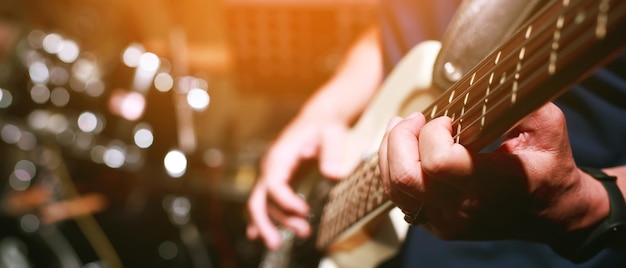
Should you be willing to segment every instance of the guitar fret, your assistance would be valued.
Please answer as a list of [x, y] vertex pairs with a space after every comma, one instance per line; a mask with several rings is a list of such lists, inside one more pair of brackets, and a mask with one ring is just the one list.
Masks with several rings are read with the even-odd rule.
[[438, 109], [437, 105], [434, 105], [433, 109], [431, 110], [430, 117], [432, 119], [434, 119], [437, 111], [437, 107]]
[[[377, 157], [373, 157], [368, 161], [362, 162], [349, 177], [336, 185], [329, 194], [331, 204], [325, 208], [325, 214], [320, 225], [330, 231], [322, 233], [319, 239], [320, 243], [326, 243], [330, 238], [344, 231], [348, 228], [364, 215], [370, 212], [383, 202], [384, 198], [379, 181], [380, 181]], [[359, 192], [355, 194], [346, 194], [345, 191], [350, 191], [355, 189]]]
[[[535, 49], [539, 47], [540, 41], [539, 44], [535, 44], [531, 47], [523, 46], [523, 48], [519, 48], [517, 56], [513, 59], [509, 57], [499, 60], [499, 65], [494, 67], [487, 65], [479, 66], [478, 71], [472, 75], [471, 80], [472, 80], [470, 88], [474, 88], [474, 91], [480, 88], [487, 87], [487, 91], [485, 91], [480, 111], [480, 116], [476, 116], [476, 113], [473, 112], [474, 108], [466, 109], [463, 118], [465, 121], [472, 122], [477, 119], [480, 123], [479, 128], [479, 132], [487, 126], [489, 120], [484, 115], [488, 114], [490, 105], [484, 105], [489, 103], [488, 96], [495, 97], [496, 97], [502, 94], [494, 95], [490, 86], [482, 86], [480, 81], [488, 79], [485, 76], [477, 82], [475, 76], [481, 76], [479, 72], [483, 71], [484, 69], [493, 68], [502, 72], [499, 85], [495, 88], [501, 88], [507, 84], [507, 73], [513, 73], [513, 78], [519, 79], [522, 67], [520, 59], [525, 59], [530, 47]], [[526, 28], [523, 36], [521, 36], [513, 43], [525, 43], [522, 41], [529, 39], [534, 31], [532, 24]], [[511, 89], [516, 93], [511, 95], [512, 103], [516, 103], [517, 91], [519, 87], [519, 82], [513, 81]], [[504, 45], [503, 50], [499, 50], [504, 54], [510, 54], [512, 49]], [[472, 126], [473, 124], [466, 124], [459, 133]], [[470, 98], [470, 103], [477, 103], [476, 98]], [[513, 69], [511, 69], [511, 63], [513, 63]], [[481, 83], [488, 83], [487, 80]], [[490, 73], [489, 80], [491, 80], [491, 75]], [[477, 118], [473, 120], [471, 117]], [[475, 131], [471, 133], [479, 133]], [[493, 71], [494, 75], [496, 71]]]
[[[583, 75], [583, 69], [573, 67], [581, 64], [577, 57], [591, 51], [592, 45], [599, 42], [610, 45], [610, 50], [594, 50], [594, 62], [583, 62], [587, 65], [595, 65], [619, 49], [614, 41], [624, 41], [624, 37], [620, 37], [619, 29], [626, 27], [626, 2], [618, 0], [603, 0], [599, 3], [588, 1], [575, 1], [565, 0], [558, 4], [551, 2], [535, 20], [521, 32], [513, 37], [473, 69], [470, 74], [463, 77], [449, 89], [449, 95], [444, 94], [429, 107], [423, 110], [433, 119], [442, 114], [446, 115], [451, 114], [453, 119], [454, 139], [471, 150], [479, 150], [503, 134], [518, 120], [555, 96], [564, 91], [567, 85], [556, 77]], [[322, 216], [317, 244], [322, 249], [334, 240], [336, 236], [354, 224], [362, 217], [388, 201], [381, 185], [376, 155], [363, 161], [354, 173], [331, 189]], [[499, 77], [499, 83], [493, 83], [495, 77]], [[593, 41], [604, 39], [607, 41]]]
[[490, 89], [488, 86], [485, 95], [485, 97], [483, 103], [482, 109], [481, 124], [480, 122], [481, 129], [485, 127], [486, 117], [487, 113], [487, 109], [488, 97], [490, 93]]
[[608, 13], [610, 5], [608, 0], [604, 0], [600, 2], [599, 7], [599, 13], [597, 17], [597, 24], [595, 32], [597, 39], [602, 39], [605, 37], [608, 18]]
[[549, 74], [554, 74], [556, 70], [556, 66], [557, 58], [558, 56], [557, 51], [559, 47], [559, 41], [561, 37], [561, 31], [564, 23], [564, 19], [563, 15], [560, 15], [557, 20], [556, 24], [556, 28], [553, 35], [552, 50], [550, 54], [549, 65]]
[[530, 36], [532, 32], [532, 25], [529, 25], [526, 30], [525, 35], [525, 39], [528, 39]]

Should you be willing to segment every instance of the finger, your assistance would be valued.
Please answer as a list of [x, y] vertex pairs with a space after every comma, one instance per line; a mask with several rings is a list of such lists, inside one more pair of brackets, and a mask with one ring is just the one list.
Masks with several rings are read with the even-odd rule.
[[389, 178], [389, 173], [387, 157], [388, 140], [389, 132], [393, 127], [403, 119], [400, 117], [394, 117], [388, 122], [387, 126], [386, 131], [383, 137], [378, 153], [379, 158], [378, 161], [381, 178], [383, 188], [386, 194], [390, 195], [391, 192]]
[[[390, 199], [392, 201], [402, 210], [405, 212], [415, 213], [421, 205], [415, 201], [415, 198], [407, 193], [400, 190], [392, 184], [390, 177], [389, 163], [387, 155], [388, 145], [387, 147], [388, 139], [388, 135], [386, 134], [383, 139], [379, 152], [379, 167], [381, 171], [381, 178], [384, 190], [386, 194]], [[398, 122], [390, 121], [390, 128], [397, 124], [400, 120], [400, 119], [396, 121]]]
[[449, 117], [440, 117], [432, 120], [423, 127], [419, 135], [419, 143], [421, 155], [421, 161], [423, 172], [431, 178], [437, 178], [454, 185], [461, 187], [465, 187], [467, 182], [464, 178], [468, 178], [474, 171], [473, 161], [471, 153], [463, 146], [454, 142], [452, 135], [451, 121]]
[[292, 189], [289, 185], [280, 183], [281, 184], [270, 185], [267, 189], [268, 198], [276, 205], [282, 210], [292, 214], [298, 215], [302, 217], [306, 216], [309, 212], [309, 207], [305, 200]]
[[322, 143], [320, 155], [320, 170], [325, 177], [331, 179], [338, 179], [345, 175], [347, 172], [344, 165], [343, 160], [344, 139], [346, 135], [347, 129], [339, 125], [325, 129], [322, 134]]
[[267, 159], [263, 162], [262, 173], [258, 180], [265, 182], [268, 193], [268, 197], [282, 209], [300, 215], [306, 215], [308, 212], [308, 206], [299, 195], [295, 193], [288, 183], [292, 176], [295, 169], [302, 161], [302, 157], [293, 153], [294, 149], [284, 149], [288, 146], [281, 146], [275, 148], [269, 153]]
[[280, 245], [280, 234], [268, 215], [266, 193], [263, 185], [257, 185], [257, 186], [250, 196], [248, 203], [248, 209], [251, 219], [251, 223], [248, 229], [248, 234], [251, 239], [255, 239], [259, 237], [263, 239], [266, 246], [271, 249], [277, 249]]
[[246, 232], [247, 237], [252, 240], [259, 238], [259, 233], [258, 229], [255, 225], [251, 224], [250, 223], [247, 227]]
[[268, 210], [271, 217], [272, 218], [283, 226], [294, 231], [298, 237], [307, 237], [310, 233], [310, 226], [308, 222], [305, 218], [298, 216], [285, 214], [284, 212], [277, 208], [273, 206], [269, 206]]
[[422, 114], [416, 113], [411, 115], [401, 122], [390, 131], [389, 135], [387, 159], [389, 164], [390, 180], [392, 187], [412, 198], [406, 201], [413, 201], [403, 205], [410, 206], [415, 206], [415, 196], [423, 192], [422, 171], [421, 172], [419, 146], [417, 138], [422, 127], [425, 123], [425, 119]]

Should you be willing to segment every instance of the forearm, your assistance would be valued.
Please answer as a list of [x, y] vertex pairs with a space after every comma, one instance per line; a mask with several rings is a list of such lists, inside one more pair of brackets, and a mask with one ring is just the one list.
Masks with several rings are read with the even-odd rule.
[[373, 26], [361, 35], [348, 51], [332, 77], [324, 84], [306, 104], [302, 110], [302, 114], [313, 113], [311, 114], [327, 113], [336, 118], [349, 123], [353, 121], [360, 115], [371, 99], [378, 88], [383, 76], [383, 72], [379, 36], [379, 29]]

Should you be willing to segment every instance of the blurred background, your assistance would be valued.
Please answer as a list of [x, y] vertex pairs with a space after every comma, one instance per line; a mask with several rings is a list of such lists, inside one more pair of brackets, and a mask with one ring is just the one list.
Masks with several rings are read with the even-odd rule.
[[375, 15], [374, 0], [1, 0], [0, 8], [0, 267], [176, 267], [257, 267], [265, 248], [257, 241], [250, 241], [244, 236], [247, 217], [245, 202], [258, 172], [258, 162], [268, 145], [311, 93], [332, 73], [343, 53], [361, 30], [371, 23]]

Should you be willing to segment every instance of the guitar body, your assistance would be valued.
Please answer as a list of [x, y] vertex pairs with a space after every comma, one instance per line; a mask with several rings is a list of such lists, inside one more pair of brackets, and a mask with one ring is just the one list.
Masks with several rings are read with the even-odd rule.
[[[377, 153], [388, 122], [394, 116], [405, 116], [414, 111], [421, 111], [433, 102], [443, 91], [431, 87], [432, 69], [440, 48], [440, 43], [435, 41], [426, 41], [414, 47], [398, 64], [386, 79], [375, 97], [355, 126], [351, 129], [344, 152], [346, 152], [344, 163], [349, 166], [354, 167], [367, 156]], [[328, 247], [327, 258], [322, 260], [320, 267], [372, 267], [395, 254], [406, 233], [408, 226], [402, 218], [403, 214], [391, 206], [382, 206], [378, 211], [371, 213], [365, 218], [342, 234], [337, 241]]]

